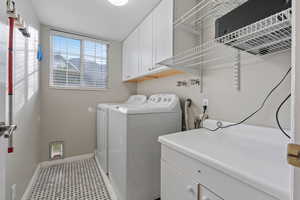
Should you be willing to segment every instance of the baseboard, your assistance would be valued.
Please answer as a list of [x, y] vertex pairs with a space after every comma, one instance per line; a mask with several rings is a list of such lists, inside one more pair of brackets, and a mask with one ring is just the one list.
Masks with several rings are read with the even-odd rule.
[[112, 200], [117, 200], [117, 198], [113, 189], [112, 185], [110, 183], [109, 179], [106, 174], [102, 168], [98, 159], [96, 155], [95, 158], [95, 159], [99, 169], [100, 169], [101, 174], [104, 180], [104, 182], [110, 195]]
[[91, 154], [87, 154], [76, 156], [70, 157], [62, 159], [49, 161], [45, 161], [41, 163], [40, 162], [41, 167], [47, 167], [59, 164], [67, 163], [81, 160], [86, 159], [93, 158], [95, 156], [94, 153], [89, 153]]
[[38, 176], [41, 166], [39, 163], [38, 166], [37, 166], [33, 175], [22, 197], [21, 200], [27, 200], [29, 199], [31, 194], [31, 190], [38, 177]]

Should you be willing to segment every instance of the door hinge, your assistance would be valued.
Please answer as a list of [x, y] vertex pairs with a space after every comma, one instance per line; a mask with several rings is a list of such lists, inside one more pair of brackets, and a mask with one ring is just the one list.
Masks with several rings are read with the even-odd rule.
[[293, 166], [296, 167], [300, 168], [300, 145], [294, 144], [289, 144], [288, 147], [288, 163]]
[[6, 138], [9, 138], [13, 133], [16, 129], [18, 127], [15, 125], [5, 125], [5, 123], [4, 122], [0, 122], [0, 137], [4, 135]]

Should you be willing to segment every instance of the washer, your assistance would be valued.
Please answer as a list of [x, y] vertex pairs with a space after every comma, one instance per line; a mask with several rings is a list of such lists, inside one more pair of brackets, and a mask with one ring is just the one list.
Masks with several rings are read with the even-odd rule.
[[147, 101], [147, 97], [143, 95], [132, 95], [134, 96], [130, 96], [128, 100], [122, 104], [99, 104], [97, 107], [97, 143], [96, 156], [98, 160], [103, 171], [107, 174], [108, 172], [108, 133], [109, 113], [109, 109], [114, 106], [123, 105], [138, 105], [145, 104]]
[[113, 106], [113, 109], [110, 109], [109, 134], [109, 176], [118, 200], [153, 200], [160, 197], [160, 146], [158, 142], [158, 136], [181, 131], [181, 110], [179, 100], [177, 96], [172, 94], [158, 94], [150, 97], [146, 104], [138, 106]]

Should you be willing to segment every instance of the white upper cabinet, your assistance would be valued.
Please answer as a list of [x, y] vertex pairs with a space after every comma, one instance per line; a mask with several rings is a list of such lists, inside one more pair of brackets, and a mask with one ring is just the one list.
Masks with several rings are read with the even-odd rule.
[[122, 48], [126, 51], [122, 55], [126, 57], [122, 60], [126, 62], [124, 63], [123, 64], [123, 76], [125, 79], [123, 80], [128, 80], [138, 76], [139, 70], [140, 55], [139, 51], [139, 29], [137, 29], [125, 40], [124, 45], [126, 47]]
[[173, 56], [173, 19], [174, 1], [172, 0], [163, 0], [154, 11], [154, 35], [155, 57], [155, 63], [158, 63]]
[[126, 80], [130, 78], [129, 72], [128, 69], [129, 68], [128, 61], [129, 56], [128, 55], [128, 40], [126, 40], [123, 42], [122, 55], [122, 74], [123, 80]]
[[124, 41], [123, 46], [123, 80], [126, 81], [148, 75], [158, 71], [162, 71], [169, 68], [156, 65], [158, 63], [164, 60], [173, 56], [173, 0], [162, 0], [161, 2], [154, 10], [140, 25], [134, 32], [130, 34], [128, 38]]
[[150, 71], [151, 71], [152, 68], [154, 64], [153, 51], [154, 50], [153, 45], [153, 14], [151, 13], [140, 26], [140, 59], [141, 57], [140, 64], [140, 74], [144, 74]]

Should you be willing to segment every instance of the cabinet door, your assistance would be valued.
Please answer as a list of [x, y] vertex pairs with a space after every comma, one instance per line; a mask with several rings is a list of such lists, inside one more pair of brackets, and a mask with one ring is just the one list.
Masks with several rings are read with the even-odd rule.
[[128, 65], [128, 58], [129, 60], [128, 53], [128, 39], [127, 39], [123, 42], [122, 57], [122, 77], [123, 81], [127, 80], [129, 78]]
[[131, 35], [129, 39], [129, 48], [128, 52], [129, 52], [128, 58], [129, 56], [129, 61], [128, 66], [129, 64], [129, 74], [130, 78], [137, 76], [139, 71], [140, 52], [139, 47], [139, 29], [136, 29]]
[[162, 162], [162, 195], [161, 199], [164, 200], [221, 200], [223, 199], [219, 197], [208, 189], [190, 178], [183, 173], [172, 167], [168, 165], [164, 162]]
[[150, 71], [151, 71], [152, 68], [154, 63], [153, 54], [153, 14], [151, 13], [144, 21], [140, 26], [140, 51], [141, 55], [140, 70], [139, 74], [143, 75], [144, 74]]
[[127, 80], [135, 77], [138, 75], [139, 67], [140, 54], [139, 51], [139, 29], [136, 29], [127, 39], [124, 43], [124, 50], [125, 52], [123, 56], [124, 58], [125, 64], [124, 68], [125, 80]]
[[155, 63], [158, 63], [173, 56], [173, 14], [174, 4], [173, 0], [162, 0], [162, 1], [154, 11], [154, 37], [155, 43], [154, 41], [155, 47]]

